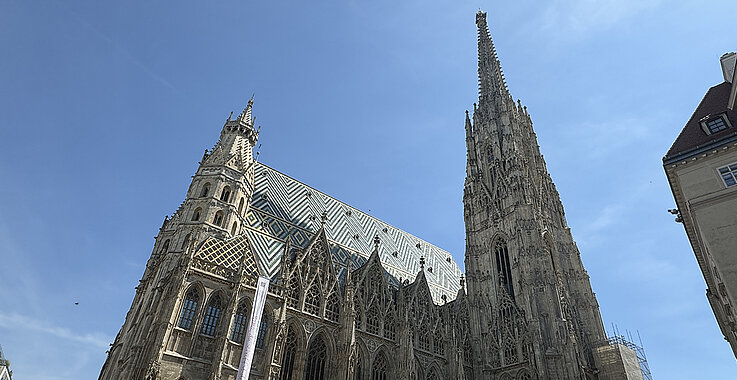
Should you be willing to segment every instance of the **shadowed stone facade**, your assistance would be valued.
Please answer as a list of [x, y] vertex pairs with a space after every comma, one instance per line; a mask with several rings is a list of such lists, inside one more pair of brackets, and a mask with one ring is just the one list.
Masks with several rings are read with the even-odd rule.
[[614, 379], [627, 377], [601, 374], [596, 367], [596, 349], [608, 345], [597, 303], [564, 216], [563, 207], [542, 159], [528, 112], [509, 95], [487, 27], [485, 12], [475, 16], [479, 32], [479, 102], [465, 122], [468, 160], [463, 202], [466, 228], [466, 282], [450, 254], [254, 161], [252, 150], [259, 136], [252, 119], [252, 99], [239, 117], [227, 119], [216, 147], [205, 153], [182, 205], [162, 226], [131, 307], [100, 374], [101, 380], [126, 379], [231, 379], [235, 378], [258, 275], [272, 279], [251, 370], [251, 379], [435, 380], [446, 379]]

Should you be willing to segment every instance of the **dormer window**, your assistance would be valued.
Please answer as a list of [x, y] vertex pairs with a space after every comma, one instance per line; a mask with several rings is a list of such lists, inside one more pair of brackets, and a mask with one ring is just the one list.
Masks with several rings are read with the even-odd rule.
[[724, 130], [732, 126], [731, 125], [725, 114], [720, 114], [715, 117], [711, 115], [706, 116], [700, 121], [702, 128], [707, 135], [710, 135]]

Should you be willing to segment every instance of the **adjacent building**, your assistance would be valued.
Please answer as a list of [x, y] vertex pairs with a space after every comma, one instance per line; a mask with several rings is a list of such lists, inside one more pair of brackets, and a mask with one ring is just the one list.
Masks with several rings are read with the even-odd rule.
[[736, 53], [726, 53], [720, 59], [724, 81], [709, 89], [663, 159], [663, 164], [677, 207], [671, 211], [683, 225], [706, 283], [706, 294], [722, 333], [737, 357], [737, 328], [734, 309], [737, 292], [737, 112], [737, 80], [735, 73]]
[[233, 379], [236, 375], [258, 276], [271, 279], [264, 314], [255, 341], [256, 348], [250, 379], [360, 380], [419, 380], [642, 379], [642, 370], [627, 347], [607, 339], [595, 295], [565, 217], [561, 201], [543, 160], [527, 109], [509, 93], [487, 25], [485, 12], [477, 13], [479, 101], [465, 119], [467, 162], [463, 200], [466, 231], [465, 278], [451, 254], [254, 160], [253, 149], [259, 136], [252, 117], [253, 98], [239, 116], [227, 118], [215, 147], [204, 154], [181, 206], [161, 227], [129, 311], [99, 376], [101, 380], [138, 379], [155, 380]]

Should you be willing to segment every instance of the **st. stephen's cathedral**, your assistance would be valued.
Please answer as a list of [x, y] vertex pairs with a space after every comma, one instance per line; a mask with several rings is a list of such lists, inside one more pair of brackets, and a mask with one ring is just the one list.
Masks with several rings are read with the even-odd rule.
[[252, 98], [241, 114], [226, 121], [216, 145], [203, 156], [182, 204], [162, 225], [126, 319], [110, 349], [99, 379], [232, 380], [237, 372], [258, 276], [269, 277], [270, 286], [257, 336], [250, 379], [311, 380], [572, 379], [643, 379], [638, 365], [606, 337], [597, 301], [564, 215], [563, 207], [542, 157], [527, 109], [510, 96], [487, 25], [485, 12], [477, 15], [479, 99], [465, 119], [467, 162], [463, 198], [466, 232], [465, 277], [450, 253], [375, 218], [254, 160], [253, 149], [259, 136], [252, 119]]

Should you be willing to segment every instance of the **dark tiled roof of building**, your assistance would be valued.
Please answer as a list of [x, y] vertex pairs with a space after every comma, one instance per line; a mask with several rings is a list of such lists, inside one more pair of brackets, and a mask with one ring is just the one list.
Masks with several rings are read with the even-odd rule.
[[[737, 134], [737, 110], [728, 110], [727, 105], [729, 98], [732, 84], [726, 81], [718, 85], [711, 87], [707, 92], [691, 117], [669, 150], [664, 158], [664, 161], [678, 155], [692, 151], [709, 144]], [[702, 128], [700, 121], [706, 117], [710, 116], [716, 116], [725, 113], [732, 127], [709, 135], [706, 134]]]

